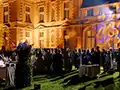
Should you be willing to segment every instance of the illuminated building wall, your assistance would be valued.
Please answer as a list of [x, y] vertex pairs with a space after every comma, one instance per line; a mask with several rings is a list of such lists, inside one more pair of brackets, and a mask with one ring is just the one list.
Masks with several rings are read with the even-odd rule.
[[[25, 41], [26, 39], [31, 43], [29, 44], [34, 44], [35, 49], [36, 48], [63, 48], [64, 46], [64, 37], [66, 41], [66, 47], [73, 48], [89, 48], [94, 47], [98, 45], [102, 48], [104, 48], [115, 47], [115, 48], [119, 47], [120, 40], [119, 39], [120, 35], [119, 34], [119, 21], [120, 3], [105, 4], [96, 6], [92, 6], [82, 7], [86, 0], [1, 0], [0, 5], [0, 23], [5, 25], [9, 30], [9, 35], [8, 33], [9, 41], [9, 48], [17, 47], [15, 46], [21, 41]], [[110, 9], [112, 7], [113, 11]], [[3, 45], [2, 43], [0, 47]]]
[[[33, 45], [34, 36], [33, 38], [34, 32], [34, 24], [32, 22], [32, 9], [31, 9], [33, 4], [31, 4], [33, 3], [26, 0], [1, 0], [0, 7], [0, 23], [4, 25], [2, 26], [5, 26], [9, 29], [9, 33], [7, 33], [6, 38], [7, 38], [9, 39], [2, 42], [9, 41], [9, 46], [5, 48], [12, 49], [10, 48], [15, 48], [19, 42], [24, 41], [27, 39], [31, 45], [32, 43]], [[0, 28], [4, 29], [2, 27]], [[6, 31], [5, 28], [4, 31]], [[5, 46], [7, 46], [6, 43]]]
[[[32, 44], [34, 44], [34, 47], [37, 48], [63, 48], [64, 46], [64, 38], [67, 38], [67, 47], [74, 48], [79, 47], [77, 46], [81, 47], [81, 38], [77, 33], [77, 31], [80, 32], [80, 25], [77, 24], [71, 25], [69, 23], [70, 21], [78, 17], [79, 8], [79, 4], [81, 4], [81, 1], [77, 0], [76, 1], [72, 0], [71, 1], [67, 0], [2, 0], [1, 7], [1, 8], [3, 11], [4, 12], [0, 12], [1, 14], [0, 20], [3, 20], [0, 22], [5, 24], [3, 25], [8, 25], [8, 27], [10, 31], [10, 35], [9, 40], [10, 44], [10, 48], [16, 47], [17, 44], [21, 41], [25, 41], [26, 39]], [[64, 35], [64, 31], [66, 31], [67, 35], [65, 37]], [[69, 24], [69, 25], [66, 26], [65, 24]], [[76, 43], [79, 42], [79, 44]]]
[[117, 3], [106, 4], [92, 7], [82, 8], [80, 9], [81, 15], [81, 23], [82, 27], [81, 25], [83, 32], [83, 43], [84, 41], [83, 47], [86, 48], [91, 48], [96, 46], [100, 46], [102, 48], [107, 48], [105, 49], [112, 48], [119, 48], [120, 46], [120, 20], [119, 22], [120, 18], [120, 3], [116, 2]]
[[[67, 47], [72, 48], [81, 47], [81, 45], [79, 44], [77, 44], [77, 42], [81, 43], [80, 40], [81, 39], [78, 34], [78, 38], [77, 35], [76, 31], [80, 32], [80, 25], [74, 24], [75, 25], [71, 25], [68, 23], [72, 21], [69, 20], [72, 20], [76, 18], [78, 18], [79, 10], [79, 4], [81, 4], [81, 1], [77, 0], [45, 0], [40, 0], [42, 1], [34, 5], [35, 16], [34, 20], [34, 24], [36, 28], [35, 29], [35, 43], [37, 39], [37, 43], [34, 44], [36, 47], [53, 48], [63, 48], [64, 46], [64, 38], [67, 38]], [[64, 34], [64, 30], [65, 30], [67, 34], [65, 37]]]

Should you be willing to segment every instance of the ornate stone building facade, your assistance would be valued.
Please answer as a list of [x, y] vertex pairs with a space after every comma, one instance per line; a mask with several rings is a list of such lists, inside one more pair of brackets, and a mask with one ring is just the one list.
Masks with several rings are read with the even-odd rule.
[[[119, 34], [119, 21], [120, 3], [116, 1], [117, 2], [107, 3], [108, 4], [103, 3], [102, 5], [97, 4], [95, 5], [85, 5], [87, 4], [86, 0], [1, 0], [0, 7], [0, 23], [5, 25], [6, 26], [8, 33], [6, 31], [6, 37], [10, 39], [6, 39], [3, 41], [7, 41], [9, 48], [17, 47], [16, 46], [20, 41], [24, 41], [27, 39], [31, 45], [33, 43], [35, 48], [64, 48], [64, 46], [71, 48], [90, 48], [94, 47], [98, 45], [102, 48], [104, 48], [115, 47], [115, 48], [119, 47], [120, 40], [119, 39], [120, 35]], [[0, 48], [3, 44], [3, 42], [0, 42]], [[1, 39], [1, 41], [4, 37], [4, 35]]]
[[[67, 44], [66, 42], [67, 47], [72, 48], [80, 47], [80, 44], [79, 46], [78, 42], [80, 39], [79, 34], [78, 36], [76, 32], [75, 31], [76, 28], [76, 31], [80, 32], [79, 25], [70, 25], [70, 23], [69, 22], [77, 17], [78, 17], [79, 7], [81, 3], [81, 1], [79, 0], [41, 0], [41, 1], [36, 4], [35, 3], [35, 8], [34, 10], [36, 14], [35, 14], [34, 18], [35, 22], [35, 30], [36, 40], [40, 40], [36, 43], [36, 47], [53, 48], [63, 48], [65, 43], [64, 38], [66, 38]], [[64, 33], [64, 31], [67, 35], [65, 37]]]
[[[7, 46], [7, 44], [0, 43], [2, 44], [0, 45], [4, 45], [7, 49], [15, 48], [19, 42], [19, 41], [23, 40], [27, 40], [26, 39], [31, 43], [33, 43], [34, 28], [34, 24], [32, 23], [32, 19], [31, 17], [32, 13], [31, 9], [32, 11], [31, 7], [32, 9], [32, 2], [21, 0], [1, 0], [0, 7], [1, 11], [0, 9], [0, 20], [1, 24], [5, 25], [8, 29], [9, 33], [4, 36], [6, 38], [2, 41], [4, 42], [8, 41], [9, 42], [9, 46]], [[4, 31], [6, 31], [5, 28]], [[1, 38], [3, 38], [2, 36]]]

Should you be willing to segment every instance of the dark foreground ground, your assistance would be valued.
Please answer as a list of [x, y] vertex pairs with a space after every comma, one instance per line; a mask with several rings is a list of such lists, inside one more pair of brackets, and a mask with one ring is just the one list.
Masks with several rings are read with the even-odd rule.
[[[117, 78], [119, 73], [117, 72], [113, 74], [106, 74], [100, 78], [99, 79], [95, 78], [94, 79], [90, 79], [87, 77], [79, 78], [78, 73], [78, 71], [74, 71], [76, 70], [73, 71], [69, 73], [64, 73], [60, 75], [51, 75], [53, 76], [49, 75], [39, 75], [34, 77], [33, 80], [32, 84], [33, 84], [31, 87], [24, 88], [21, 90], [33, 90], [34, 88], [34, 84], [38, 84], [42, 85], [41, 86], [41, 90], [120, 90], [120, 78]], [[0, 90], [3, 90], [4, 88], [4, 82], [0, 82], [1, 83], [0, 86]]]

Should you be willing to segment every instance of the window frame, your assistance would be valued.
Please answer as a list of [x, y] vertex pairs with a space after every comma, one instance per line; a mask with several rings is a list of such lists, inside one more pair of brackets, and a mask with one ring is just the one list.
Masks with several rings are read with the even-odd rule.
[[[31, 23], [31, 10], [30, 6], [25, 6], [25, 22], [30, 23]], [[27, 11], [27, 8], [29, 8], [29, 11]]]
[[[45, 18], [44, 11], [45, 11], [44, 8], [45, 10], [44, 6], [40, 6], [39, 9], [39, 23], [44, 23], [44, 18], [45, 20], [44, 16]], [[40, 8], [43, 8], [43, 11], [40, 10]], [[41, 18], [42, 15], [43, 18]]]
[[91, 8], [87, 10], [87, 16], [94, 16], [94, 10], [95, 9]]
[[[64, 15], [64, 20], [70, 17], [70, 11], [69, 7], [69, 2], [64, 2], [63, 5], [64, 10], [64, 14], [63, 17]], [[68, 6], [65, 6], [65, 4], [68, 5]]]
[[53, 6], [51, 9], [51, 22], [56, 21], [55, 16], [55, 10]]
[[44, 32], [39, 32], [39, 37], [41, 37], [39, 38], [44, 37]]
[[[9, 21], [9, 5], [5, 5], [4, 7], [3, 5], [3, 23], [8, 23]], [[7, 8], [7, 10], [4, 9]], [[7, 17], [7, 21], [6, 19]]]
[[25, 37], [30, 37], [30, 32], [28, 31], [25, 32]]

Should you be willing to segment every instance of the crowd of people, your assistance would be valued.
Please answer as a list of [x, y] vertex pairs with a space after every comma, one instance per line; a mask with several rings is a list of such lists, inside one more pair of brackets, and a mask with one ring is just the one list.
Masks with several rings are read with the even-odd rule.
[[[116, 50], [112, 50], [112, 49], [107, 50], [103, 49], [101, 52], [99, 47], [94, 48], [96, 49], [92, 48], [90, 51], [89, 49], [87, 50], [76, 49], [74, 50], [66, 49], [68, 50], [60, 49], [43, 49], [37, 50], [36, 56], [38, 57], [35, 62], [33, 66], [35, 66], [36, 69], [40, 68], [41, 62], [43, 67], [42, 71], [43, 70], [45, 69], [49, 71], [60, 72], [64, 69], [63, 68], [67, 71], [71, 71], [72, 70], [72, 66], [75, 66], [76, 69], [79, 69], [80, 65], [95, 65], [95, 64], [99, 66], [100, 69], [100, 66], [103, 66], [104, 72], [108, 72], [113, 69], [114, 69], [115, 71], [116, 67], [119, 69], [119, 67], [116, 66], [118, 66], [119, 66], [120, 60], [119, 61], [120, 57], [120, 49]], [[38, 71], [40, 71], [39, 69]]]
[[[73, 66], [75, 66], [76, 69], [79, 69], [80, 67], [80, 65], [90, 65], [97, 64], [100, 70], [100, 66], [103, 66], [104, 72], [109, 72], [111, 70], [115, 70], [117, 69], [120, 73], [120, 49], [116, 50], [111, 49], [107, 50], [103, 49], [101, 52], [99, 47], [97, 47], [95, 48], [85, 50], [79, 49], [46, 49], [34, 49], [34, 53], [31, 57], [31, 63], [33, 68], [33, 72], [34, 74], [47, 73], [61, 73], [63, 71], [69, 72], [71, 71]], [[12, 68], [13, 69], [14, 69], [11, 74], [11, 77], [13, 81], [12, 85], [14, 85], [14, 80], [13, 76], [15, 75], [15, 67], [19, 59], [19, 58], [16, 51], [4, 51], [4, 49], [2, 49], [0, 55], [0, 67], [8, 67], [9, 65], [10, 64]], [[3, 64], [4, 62], [4, 66]], [[13, 63], [11, 64], [9, 63]]]

